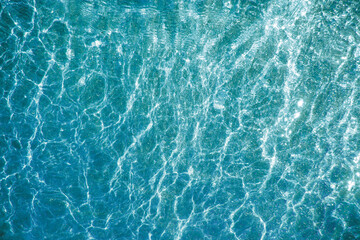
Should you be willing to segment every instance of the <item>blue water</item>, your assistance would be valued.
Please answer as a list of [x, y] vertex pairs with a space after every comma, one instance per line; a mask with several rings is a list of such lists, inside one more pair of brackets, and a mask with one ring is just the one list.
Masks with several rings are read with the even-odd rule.
[[0, 0], [0, 239], [177, 239], [274, 240], [309, 239], [360, 239], [360, 2], [356, 0], [233, 0], [229, 1], [207, 0], [192, 1], [134, 0]]

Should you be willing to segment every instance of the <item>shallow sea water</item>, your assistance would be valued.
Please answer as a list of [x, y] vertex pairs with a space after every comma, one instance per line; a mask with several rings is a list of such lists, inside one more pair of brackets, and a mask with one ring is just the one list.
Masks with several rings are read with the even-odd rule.
[[190, 1], [100, 0], [0, 0], [0, 239], [190, 239], [290, 240], [295, 239], [360, 239], [360, 2], [356, 0], [233, 0], [229, 1], [207, 0]]

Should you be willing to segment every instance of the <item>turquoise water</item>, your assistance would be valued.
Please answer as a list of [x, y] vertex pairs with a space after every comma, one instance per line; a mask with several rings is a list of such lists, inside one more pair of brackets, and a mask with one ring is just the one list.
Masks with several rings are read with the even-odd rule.
[[87, 0], [0, 0], [0, 239], [224, 239], [283, 240], [298, 239], [360, 239], [360, 2], [356, 0], [259, 0], [203, 1]]

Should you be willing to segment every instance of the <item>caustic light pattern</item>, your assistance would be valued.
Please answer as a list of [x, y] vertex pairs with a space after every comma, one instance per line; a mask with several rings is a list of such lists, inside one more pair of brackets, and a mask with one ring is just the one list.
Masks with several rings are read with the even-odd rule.
[[188, 240], [205, 239], [224, 240], [360, 239], [360, 2], [356, 0], [167, 0], [0, 0], [0, 239], [169, 239]]

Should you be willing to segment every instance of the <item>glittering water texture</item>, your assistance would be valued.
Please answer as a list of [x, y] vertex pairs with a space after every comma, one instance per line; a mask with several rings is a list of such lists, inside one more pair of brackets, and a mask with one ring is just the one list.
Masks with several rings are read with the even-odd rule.
[[151, 1], [141, 0], [0, 0], [0, 239], [7, 239], [248, 239], [324, 239], [360, 239], [360, 67], [360, 2], [356, 0], [198, 0]]

